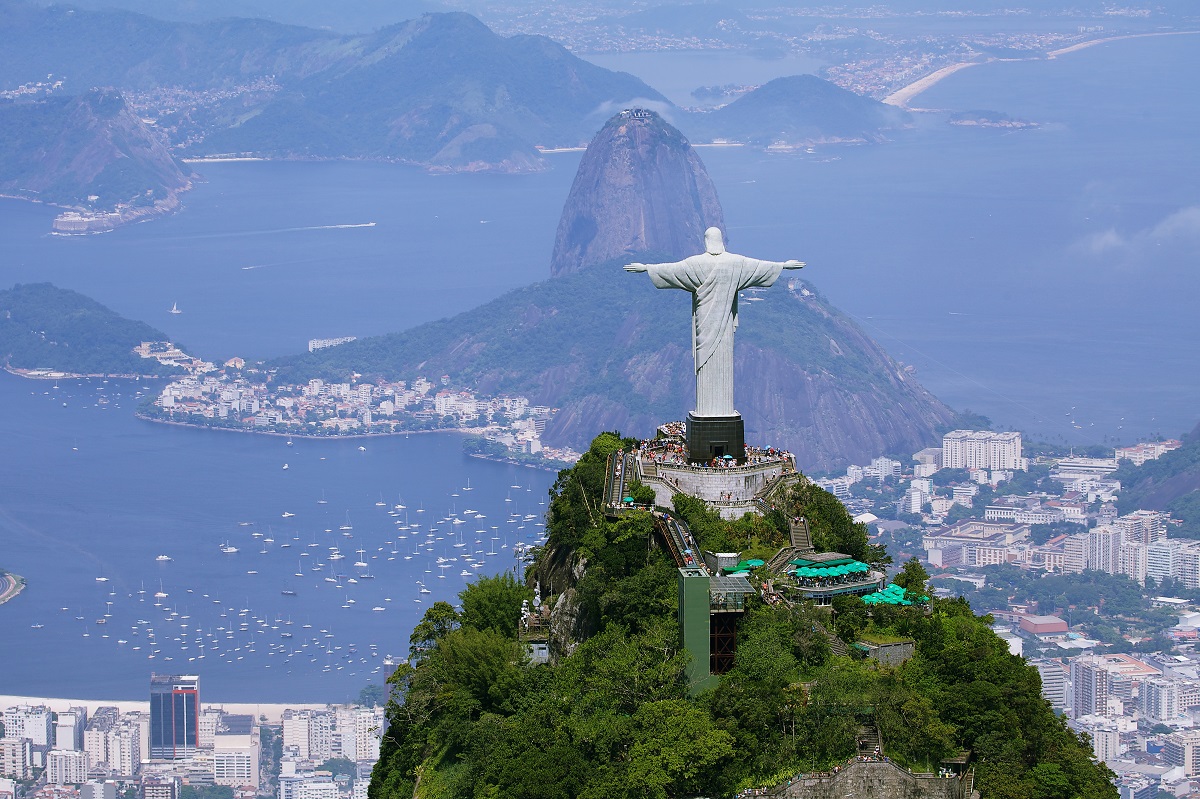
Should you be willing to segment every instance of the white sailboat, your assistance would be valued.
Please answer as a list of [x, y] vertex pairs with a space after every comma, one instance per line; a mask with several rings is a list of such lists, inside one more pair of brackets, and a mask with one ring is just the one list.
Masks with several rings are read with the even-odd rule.
[[175, 314], [181, 314], [182, 312], [179, 308], [178, 310], [177, 302], [174, 302], [168, 313]]

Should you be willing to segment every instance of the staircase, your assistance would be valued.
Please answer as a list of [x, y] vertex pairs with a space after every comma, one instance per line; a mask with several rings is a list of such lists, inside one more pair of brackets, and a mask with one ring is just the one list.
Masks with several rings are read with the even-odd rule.
[[810, 530], [806, 518], [800, 517], [799, 521], [789, 519], [790, 537], [791, 544], [798, 552], [810, 552], [814, 550]]
[[834, 634], [817, 620], [814, 624], [817, 630], [827, 637], [832, 654], [839, 656], [849, 656], [849, 650], [844, 641]]
[[794, 546], [786, 546], [770, 559], [766, 565], [767, 570], [771, 573], [778, 574], [783, 572], [789, 562], [799, 554], [797, 550]]
[[857, 735], [858, 747], [858, 755], [864, 757], [882, 756], [882, 741], [877, 727], [873, 725], [864, 725], [859, 727]]

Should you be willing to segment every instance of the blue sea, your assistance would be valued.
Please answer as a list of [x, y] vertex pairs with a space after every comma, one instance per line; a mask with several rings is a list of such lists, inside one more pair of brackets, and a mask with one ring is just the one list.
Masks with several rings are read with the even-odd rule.
[[[916, 98], [915, 127], [886, 145], [816, 148], [814, 153], [768, 154], [734, 147], [701, 150], [724, 204], [732, 249], [765, 258], [805, 260], [803, 276], [901, 360], [941, 399], [1046, 439], [1086, 445], [1181, 433], [1197, 423], [1200, 382], [1197, 247], [1200, 243], [1200, 111], [1190, 99], [1200, 36], [1117, 41], [1046, 61], [990, 64], [963, 70]], [[154, 425], [132, 418], [135, 394], [153, 386], [119, 381], [36, 382], [1, 376], [0, 392], [0, 564], [29, 578], [30, 588], [0, 610], [0, 693], [141, 699], [149, 671], [197, 671], [210, 698], [231, 701], [342, 701], [385, 673], [384, 656], [404, 654], [411, 626], [433, 599], [453, 599], [474, 567], [460, 555], [476, 552], [485, 574], [513, 567], [513, 545], [535, 538], [552, 474], [464, 458], [454, 435], [327, 442], [276, 439]], [[310, 337], [382, 334], [463, 311], [547, 275], [554, 231], [580, 155], [564, 152], [539, 174], [433, 176], [401, 166], [355, 163], [233, 163], [196, 165], [203, 178], [177, 215], [98, 236], [65, 239], [48, 235], [53, 209], [0, 200], [0, 285], [49, 280], [159, 327], [202, 357], [258, 359], [302, 350]], [[631, 59], [626, 69], [679, 95], [696, 65], [684, 56]], [[950, 126], [949, 113], [983, 108], [1040, 123], [1021, 130]], [[705, 74], [702, 83], [757, 82], [803, 64], [727, 60], [728, 80]], [[348, 583], [360, 546], [375, 578]], [[330, 562], [333, 545], [348, 558]]]

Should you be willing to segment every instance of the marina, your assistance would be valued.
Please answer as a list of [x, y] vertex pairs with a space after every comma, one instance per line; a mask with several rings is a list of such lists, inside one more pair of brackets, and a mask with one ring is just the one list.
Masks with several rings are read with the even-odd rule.
[[[333, 701], [355, 695], [364, 684], [383, 681], [393, 664], [406, 658], [407, 632], [434, 601], [457, 602], [457, 595], [474, 576], [521, 568], [528, 549], [543, 541], [544, 528], [527, 520], [544, 515], [552, 474], [466, 458], [455, 435], [381, 439], [367, 451], [349, 442], [235, 436], [181, 428], [153, 427], [128, 415], [143, 384], [123, 381], [62, 380], [57, 388], [0, 376], [0, 398], [27, 423], [43, 424], [29, 463], [9, 465], [4, 479], [17, 499], [0, 509], [7, 562], [17, 565], [30, 586], [0, 616], [0, 634], [16, 645], [37, 646], [50, 663], [86, 660], [94, 670], [96, 696], [138, 695], [149, 670], [194, 669], [231, 699], [308, 697]], [[16, 692], [50, 694], [69, 677], [44, 665], [10, 660], [0, 666], [0, 680]], [[64, 475], [62, 485], [35, 477], [38, 472]], [[122, 439], [139, 441], [134, 451], [113, 445]], [[287, 452], [290, 470], [277, 469], [282, 452]], [[460, 503], [469, 485], [470, 513]], [[115, 457], [120, 468], [102, 466]]]

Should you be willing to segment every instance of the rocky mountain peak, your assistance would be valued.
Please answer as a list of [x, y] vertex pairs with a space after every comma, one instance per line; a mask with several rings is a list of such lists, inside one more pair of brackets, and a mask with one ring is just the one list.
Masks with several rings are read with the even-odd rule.
[[724, 218], [715, 188], [703, 164], [683, 134], [652, 110], [628, 109], [613, 116], [593, 138], [584, 154], [560, 219], [551, 262], [551, 275], [559, 276], [612, 260], [645, 253], [680, 259], [700, 251], [704, 229], [713, 225], [724, 230]]

